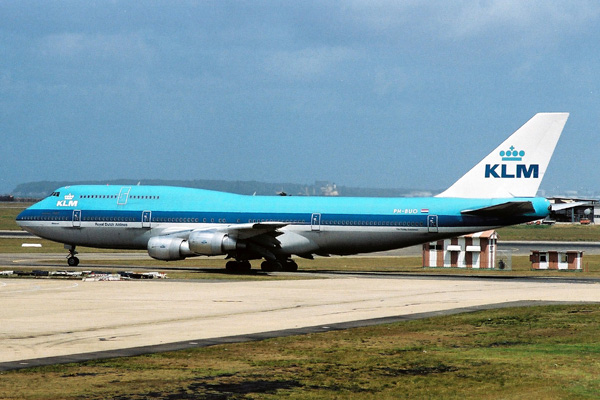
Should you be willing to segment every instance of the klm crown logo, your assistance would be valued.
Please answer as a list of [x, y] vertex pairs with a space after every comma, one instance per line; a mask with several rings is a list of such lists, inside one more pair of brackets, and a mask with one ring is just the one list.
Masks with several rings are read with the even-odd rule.
[[522, 159], [525, 155], [525, 151], [521, 150], [522, 151], [517, 151], [514, 146], [511, 146], [508, 151], [500, 151], [500, 157], [501, 155], [503, 161], [522, 161]]
[[[509, 164], [504, 163], [500, 164], [485, 164], [485, 178], [539, 178], [539, 164], [532, 164], [528, 165], [519, 163], [520, 164]], [[514, 146], [512, 146], [507, 150], [501, 150], [499, 154], [503, 162], [518, 162], [522, 161], [526, 153], [524, 150], [516, 150]]]

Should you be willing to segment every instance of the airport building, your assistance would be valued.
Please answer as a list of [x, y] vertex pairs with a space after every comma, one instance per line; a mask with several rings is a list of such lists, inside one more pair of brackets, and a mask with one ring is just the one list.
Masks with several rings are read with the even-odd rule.
[[498, 236], [495, 230], [490, 230], [482, 232], [424, 244], [423, 247], [423, 267], [444, 267], [467, 268], [479, 269], [502, 268], [505, 264], [496, 266], [497, 240]]
[[532, 269], [543, 270], [582, 270], [582, 265], [583, 251], [536, 251], [532, 250], [530, 257], [530, 260], [532, 264]]

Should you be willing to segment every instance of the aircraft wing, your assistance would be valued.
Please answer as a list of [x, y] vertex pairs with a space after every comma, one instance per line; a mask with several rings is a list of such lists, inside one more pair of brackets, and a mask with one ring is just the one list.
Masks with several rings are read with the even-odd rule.
[[216, 230], [220, 232], [225, 232], [239, 239], [246, 239], [268, 233], [274, 233], [279, 234], [277, 230], [288, 225], [288, 223], [278, 222], [260, 222], [256, 223], [246, 223], [233, 225], [217, 228]]
[[273, 236], [277, 236], [280, 234], [277, 230], [288, 225], [288, 223], [278, 222], [261, 222], [257, 223], [247, 223], [223, 226], [218, 228], [192, 229], [170, 228], [162, 232], [160, 236], [184, 238], [186, 239], [193, 231], [201, 231], [222, 232], [238, 239], [247, 239], [269, 233]]
[[470, 210], [470, 209], [461, 211], [461, 214], [486, 217], [506, 217], [534, 213], [535, 209], [532, 202], [528, 201], [509, 201], [501, 204]]

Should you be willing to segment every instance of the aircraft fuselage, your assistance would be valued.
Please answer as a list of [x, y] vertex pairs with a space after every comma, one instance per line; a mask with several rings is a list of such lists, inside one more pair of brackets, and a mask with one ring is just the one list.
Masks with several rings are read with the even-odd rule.
[[[548, 215], [549, 202], [542, 198], [481, 199], [423, 198], [361, 198], [282, 196], [249, 196], [189, 188], [149, 186], [73, 186], [58, 189], [54, 194], [22, 212], [16, 222], [24, 229], [43, 238], [71, 245], [121, 249], [147, 249], [149, 238], [172, 234], [181, 236], [195, 230], [228, 229], [243, 224], [282, 223], [277, 239], [282, 243], [276, 251], [282, 254], [352, 254], [393, 249], [498, 227], [541, 219]], [[508, 202], [531, 201], [535, 212], [510, 218], [486, 217], [461, 214], [462, 210], [482, 208]]]

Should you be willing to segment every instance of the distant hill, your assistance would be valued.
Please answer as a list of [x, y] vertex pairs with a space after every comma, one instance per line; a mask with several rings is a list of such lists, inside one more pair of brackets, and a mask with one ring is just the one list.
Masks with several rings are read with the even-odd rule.
[[398, 197], [431, 196], [433, 192], [420, 190], [402, 189], [362, 188], [339, 186], [323, 181], [319, 181], [312, 184], [278, 183], [270, 183], [254, 181], [193, 180], [146, 180], [119, 179], [104, 181], [43, 181], [24, 183], [17, 186], [11, 194], [18, 198], [43, 198], [52, 193], [55, 189], [63, 186], [89, 184], [123, 186], [133, 186], [139, 183], [143, 185], [178, 186], [214, 190], [247, 195], [276, 195], [284, 191], [287, 195], [304, 196], [328, 196], [335, 195], [349, 197]]

